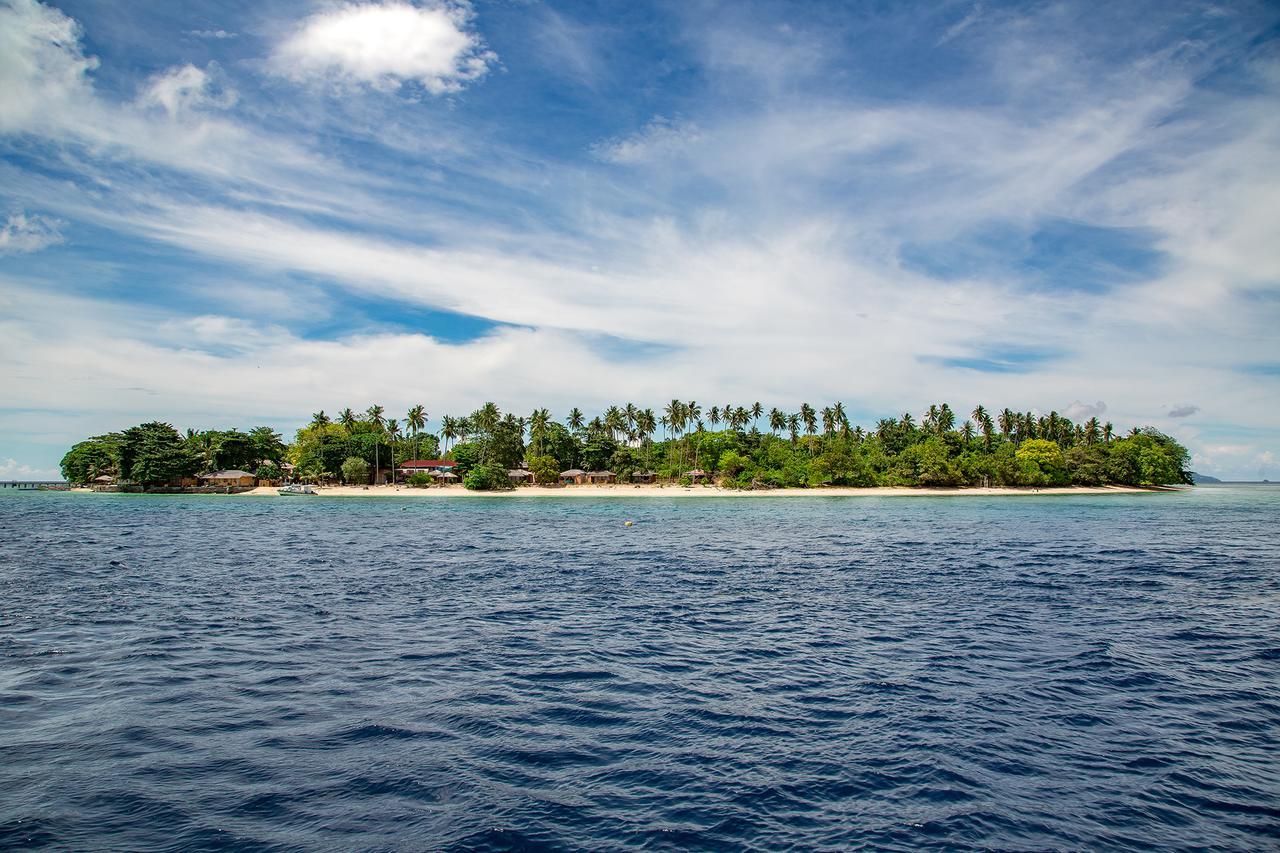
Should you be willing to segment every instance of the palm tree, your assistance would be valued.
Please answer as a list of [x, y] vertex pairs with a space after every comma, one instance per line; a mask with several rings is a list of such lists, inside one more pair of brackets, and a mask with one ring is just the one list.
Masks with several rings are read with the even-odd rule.
[[900, 423], [902, 430], [908, 432], [914, 429], [914, 419], [910, 412], [906, 412], [901, 416]]
[[750, 406], [750, 414], [754, 426], [759, 419], [763, 414], [764, 411], [762, 405], [758, 400]]
[[719, 407], [713, 404], [708, 413], [708, 420], [714, 430], [717, 427], [721, 420]]
[[1114, 434], [1114, 428], [1112, 423], [1109, 421], [1103, 425], [1103, 438], [1104, 442], [1109, 443], [1112, 441]]
[[1016, 417], [1010, 409], [1006, 407], [1000, 413], [997, 420], [1002, 435], [1007, 439], [1011, 438], [1017, 422]]
[[406, 424], [411, 432], [415, 442], [414, 449], [414, 455], [415, 459], [418, 457], [420, 449], [419, 433], [425, 428], [426, 422], [426, 415], [425, 408], [422, 404], [418, 404], [408, 409], [406, 420]]
[[585, 420], [582, 412], [579, 408], [575, 406], [571, 410], [566, 420], [569, 428], [575, 432], [580, 432], [584, 427]]
[[395, 485], [396, 479], [395, 442], [401, 431], [400, 425], [396, 419], [389, 419], [386, 424], [386, 430], [389, 437], [389, 445], [391, 452], [391, 460], [392, 484]]
[[938, 410], [937, 419], [937, 426], [940, 433], [945, 433], [950, 431], [954, 428], [955, 422], [955, 415], [949, 404], [943, 402]]
[[769, 424], [771, 432], [775, 435], [786, 429], [787, 423], [787, 416], [777, 408], [773, 406], [769, 413]]
[[743, 407], [738, 407], [734, 409], [734, 415], [733, 420], [736, 430], [740, 431], [744, 430], [750, 416], [748, 410]]
[[330, 419], [323, 410], [321, 410], [312, 414], [310, 426], [314, 428], [326, 426], [330, 423]]
[[551, 421], [549, 409], [542, 408], [534, 410], [530, 417], [530, 438], [534, 448], [534, 456], [541, 456], [542, 441]]
[[801, 409], [799, 414], [807, 434], [812, 435], [816, 433], [817, 427], [817, 418], [815, 410], [807, 403], [802, 403]]
[[801, 422], [801, 416], [797, 413], [792, 413], [787, 416], [787, 425], [790, 435], [790, 441], [793, 446], [797, 443], [798, 439]]
[[379, 453], [381, 440], [381, 436], [384, 426], [384, 419], [383, 417], [384, 409], [381, 405], [373, 404], [366, 411], [366, 415], [370, 423], [374, 424], [375, 430], [375, 457], [374, 484], [377, 485], [380, 468], [380, 460]]
[[823, 427], [824, 436], [830, 437], [834, 434], [836, 421], [835, 422], [834, 412], [831, 406], [824, 406], [821, 412], [821, 416]]
[[445, 447], [444, 452], [447, 453], [451, 442], [457, 439], [459, 432], [459, 426], [457, 420], [454, 416], [446, 415], [442, 417], [441, 436], [445, 443]]
[[964, 440], [966, 447], [971, 443], [976, 433], [972, 421], [968, 420], [965, 420], [961, 429], [961, 434]]

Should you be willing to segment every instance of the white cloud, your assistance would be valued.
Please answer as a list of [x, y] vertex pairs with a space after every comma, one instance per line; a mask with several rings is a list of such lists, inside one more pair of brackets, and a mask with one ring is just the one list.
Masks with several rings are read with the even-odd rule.
[[61, 473], [55, 469], [34, 467], [27, 464], [19, 463], [15, 458], [0, 459], [0, 481], [54, 481], [63, 479]]
[[98, 65], [97, 58], [84, 56], [79, 45], [80, 28], [76, 22], [59, 11], [32, 0], [6, 0], [0, 7], [0, 98], [0, 133], [46, 124], [44, 119], [87, 92], [86, 74]]
[[218, 40], [234, 39], [238, 37], [237, 33], [232, 32], [221, 29], [207, 29], [203, 30], [190, 30], [186, 33], [194, 37]]
[[171, 68], [149, 79], [139, 98], [139, 103], [145, 106], [159, 106], [172, 118], [193, 109], [208, 107], [223, 109], [233, 106], [238, 96], [233, 88], [219, 80], [220, 70], [216, 63], [210, 63], [205, 70], [189, 64]]
[[635, 165], [669, 157], [685, 150], [699, 141], [703, 137], [695, 126], [677, 123], [660, 116], [654, 118], [646, 127], [634, 135], [615, 139], [600, 143], [593, 147], [593, 153], [600, 159], [618, 164]]
[[468, 6], [441, 2], [419, 6], [393, 1], [380, 3], [353, 3], [313, 15], [274, 52], [273, 66], [280, 75], [299, 80], [317, 77], [373, 86], [378, 89], [394, 90], [407, 81], [416, 81], [434, 95], [462, 90], [464, 85], [483, 76], [497, 58], [469, 28], [471, 13]]
[[35, 252], [50, 246], [63, 242], [63, 237], [59, 229], [64, 224], [58, 220], [38, 215], [29, 216], [20, 212], [9, 216], [4, 225], [0, 227], [0, 256], [14, 254]]
[[1102, 400], [1092, 404], [1083, 403], [1079, 400], [1075, 400], [1062, 411], [1064, 416], [1074, 421], [1084, 421], [1094, 417], [1101, 417], [1107, 410], [1107, 405]]
[[1200, 412], [1200, 407], [1196, 405], [1181, 405], [1173, 407], [1167, 414], [1167, 417], [1174, 418], [1185, 418]]

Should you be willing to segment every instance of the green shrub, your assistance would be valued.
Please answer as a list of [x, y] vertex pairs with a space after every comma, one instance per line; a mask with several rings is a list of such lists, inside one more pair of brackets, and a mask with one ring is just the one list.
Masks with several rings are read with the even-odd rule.
[[433, 481], [433, 477], [425, 472], [419, 471], [410, 475], [406, 482], [410, 487], [419, 488], [423, 488], [432, 485]]
[[469, 490], [486, 491], [509, 490], [513, 487], [507, 474], [507, 469], [491, 464], [480, 464], [471, 468], [463, 478], [463, 486]]
[[352, 456], [346, 459], [341, 466], [342, 476], [345, 482], [349, 484], [364, 484], [368, 482], [369, 472], [369, 466], [367, 462], [361, 458]]

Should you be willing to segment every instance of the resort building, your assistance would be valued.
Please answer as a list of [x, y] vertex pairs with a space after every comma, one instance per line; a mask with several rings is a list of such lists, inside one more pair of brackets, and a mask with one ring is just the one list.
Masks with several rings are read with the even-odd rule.
[[581, 484], [585, 482], [586, 472], [580, 469], [570, 469], [560, 473], [559, 477], [562, 483], [566, 485]]
[[452, 472], [456, 465], [453, 460], [431, 459], [427, 460], [409, 460], [399, 463], [396, 469], [398, 473], [407, 476], [414, 473], [423, 472], [431, 474]]
[[256, 485], [256, 475], [242, 470], [235, 469], [229, 470], [217, 471], [199, 475], [198, 480], [200, 485], [227, 487], [252, 487]]
[[451, 471], [434, 471], [430, 473], [436, 480], [439, 485], [447, 485], [455, 483], [459, 481], [460, 477]]
[[687, 472], [686, 473], [694, 484], [703, 483], [709, 480], [708, 474], [703, 469], [697, 468], [699, 469], [693, 469]]
[[510, 481], [515, 485], [526, 485], [533, 481], [533, 475], [530, 471], [523, 469], [512, 469], [507, 472]]
[[588, 472], [585, 476], [585, 482], [589, 484], [607, 484], [616, 482], [616, 475], [610, 471], [605, 470], [603, 471], [596, 471]]
[[631, 478], [633, 483], [649, 484], [654, 483], [658, 476], [657, 472], [651, 471], [637, 471], [632, 473]]

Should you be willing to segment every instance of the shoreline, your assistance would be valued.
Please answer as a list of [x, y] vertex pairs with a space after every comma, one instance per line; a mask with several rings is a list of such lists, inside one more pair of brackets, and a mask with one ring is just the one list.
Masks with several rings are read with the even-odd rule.
[[[576, 499], [599, 498], [760, 498], [831, 497], [910, 497], [914, 496], [965, 497], [1128, 494], [1177, 491], [1181, 489], [1120, 486], [1012, 487], [838, 487], [786, 488], [747, 491], [727, 489], [717, 486], [694, 486], [611, 484], [590, 486], [582, 485], [562, 487], [524, 486], [507, 491], [486, 492], [470, 491], [460, 485], [440, 487], [416, 488], [386, 485], [365, 487], [345, 486], [316, 487], [317, 497], [435, 498], [440, 499], [493, 498], [559, 498]], [[276, 487], [259, 487], [231, 495], [209, 495], [209, 497], [280, 497]], [[73, 491], [93, 493], [90, 489], [74, 489]]]

